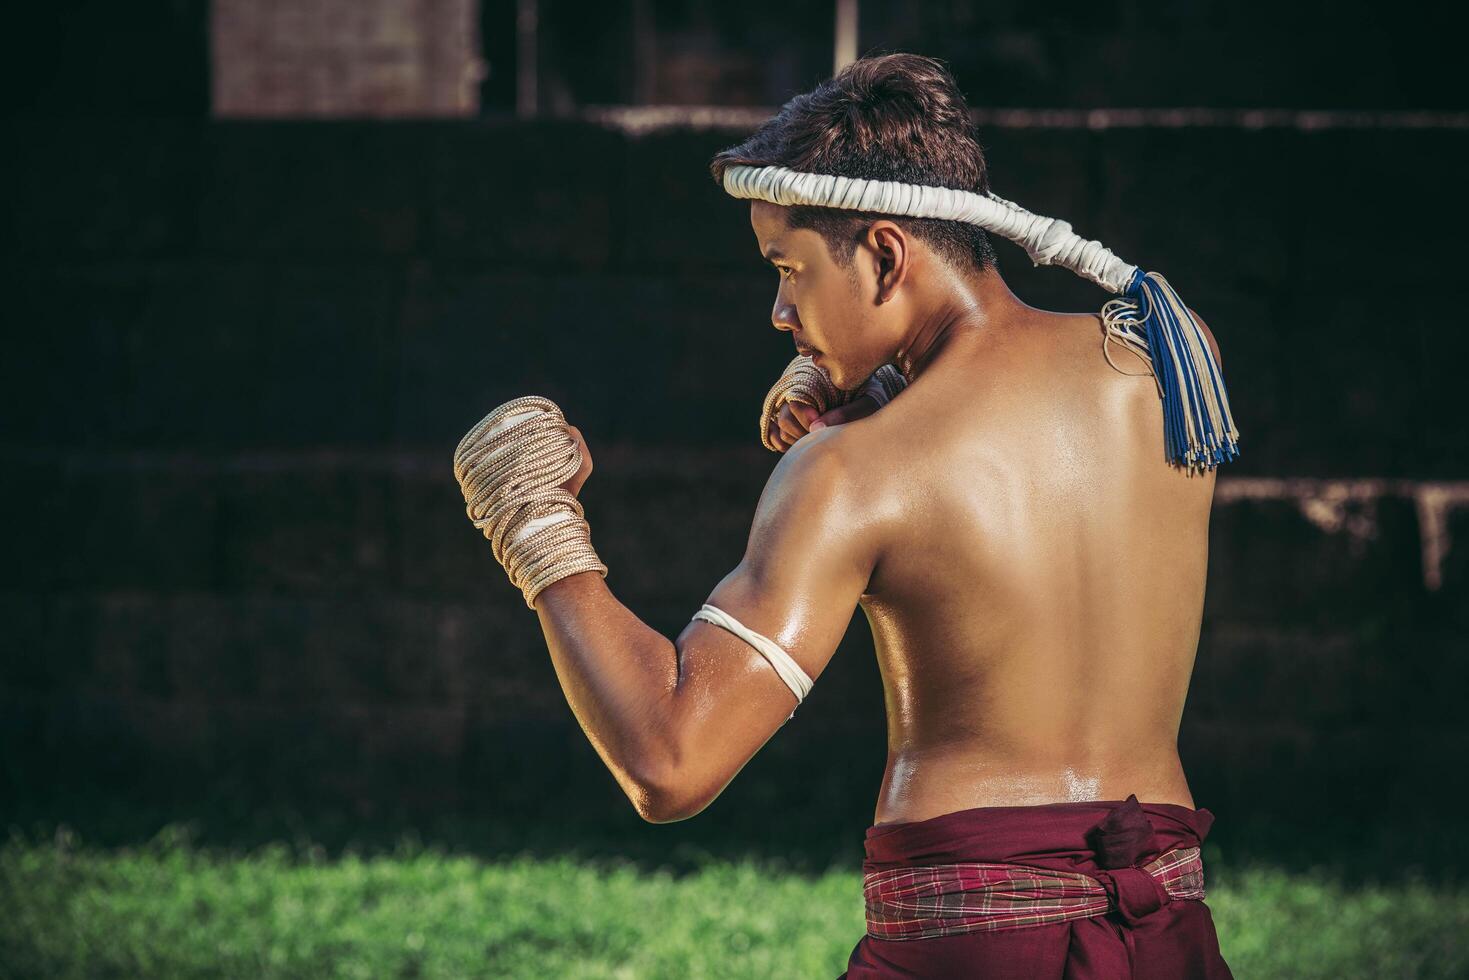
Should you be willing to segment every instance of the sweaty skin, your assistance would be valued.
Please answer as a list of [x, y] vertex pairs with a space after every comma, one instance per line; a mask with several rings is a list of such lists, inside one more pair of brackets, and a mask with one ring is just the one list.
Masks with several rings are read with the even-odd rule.
[[[965, 808], [1127, 798], [1194, 806], [1175, 746], [1202, 618], [1213, 473], [1191, 477], [1164, 463], [1161, 403], [1145, 361], [1112, 343], [1112, 367], [1103, 355], [1100, 316], [1039, 311], [1018, 301], [996, 274], [977, 290], [985, 316], [935, 342], [929, 362], [898, 398], [872, 416], [828, 431], [831, 446], [862, 462], [861, 495], [854, 500], [853, 526], [869, 528], [881, 557], [859, 601], [872, 629], [885, 692], [889, 753], [873, 822], [913, 821]], [[780, 236], [774, 217], [767, 215], [756, 232]], [[873, 513], [891, 517], [880, 526], [862, 518]]]
[[[1126, 799], [1194, 806], [1175, 746], [1201, 623], [1214, 473], [1189, 476], [1165, 462], [1161, 404], [1147, 363], [1115, 342], [1104, 357], [1100, 316], [1039, 311], [1018, 300], [997, 273], [957, 268], [889, 220], [874, 221], [849, 265], [837, 263], [816, 231], [787, 228], [784, 208], [756, 201], [750, 217], [761, 251], [780, 272], [771, 325], [818, 352], [817, 364], [841, 389], [857, 388], [881, 363], [894, 363], [910, 382], [901, 394], [872, 415], [791, 437], [758, 503], [745, 556], [706, 600], [775, 642], [821, 687], [820, 676], [859, 607], [870, 622], [885, 691], [889, 751], [873, 823], [912, 821], [973, 807]], [[707, 806], [790, 716], [796, 699], [756, 650], [720, 626], [693, 619], [671, 643], [622, 605], [597, 573], [580, 573], [545, 588], [535, 604], [567, 700], [589, 739], [643, 818], [655, 823], [689, 818]], [[590, 451], [573, 427], [586, 459], [567, 489], [578, 493], [591, 470]]]
[[880, 561], [859, 603], [870, 622], [884, 684], [888, 724], [888, 758], [874, 823], [917, 820], [968, 807], [1127, 798], [1194, 806], [1175, 746], [1202, 618], [1213, 475], [1190, 478], [1163, 462], [1161, 409], [1151, 376], [1123, 377], [1101, 358], [1099, 318], [1032, 311], [986, 336], [954, 338], [955, 348], [880, 412], [832, 432], [870, 465], [864, 507], [893, 516]]

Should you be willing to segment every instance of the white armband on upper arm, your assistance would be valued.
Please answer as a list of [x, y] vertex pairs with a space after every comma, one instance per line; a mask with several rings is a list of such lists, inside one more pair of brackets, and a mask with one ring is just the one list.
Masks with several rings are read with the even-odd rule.
[[713, 623], [733, 633], [755, 648], [770, 664], [797, 699], [797, 707], [813, 687], [813, 682], [790, 655], [768, 638], [744, 626], [727, 613], [705, 602], [692, 618]]

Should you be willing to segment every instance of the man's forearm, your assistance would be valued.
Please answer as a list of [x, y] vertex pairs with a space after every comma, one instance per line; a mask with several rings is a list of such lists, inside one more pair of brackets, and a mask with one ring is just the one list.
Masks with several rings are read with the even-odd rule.
[[612, 595], [601, 575], [586, 571], [563, 579], [539, 592], [535, 605], [558, 678], [573, 712], [590, 741], [640, 813], [645, 816], [662, 806], [676, 764], [677, 748], [669, 724], [677, 680], [677, 651], [673, 642], [648, 626]]

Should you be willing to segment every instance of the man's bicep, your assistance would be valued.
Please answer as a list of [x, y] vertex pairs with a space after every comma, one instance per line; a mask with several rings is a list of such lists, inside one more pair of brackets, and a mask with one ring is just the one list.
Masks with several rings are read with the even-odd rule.
[[714, 588], [706, 602], [739, 619], [744, 626], [773, 640], [814, 680], [824, 670], [849, 625], [858, 601], [867, 587], [874, 561], [872, 544], [865, 529], [871, 525], [855, 512], [852, 476], [841, 459], [824, 446], [813, 445], [782, 461], [760, 499], [742, 562]]
[[[792, 714], [798, 702], [795, 691], [820, 676], [843, 637], [870, 576], [869, 546], [857, 529], [862, 525], [845, 512], [850, 496], [841, 483], [842, 469], [798, 446], [780, 463], [759, 503], [743, 560], [708, 595], [713, 622], [694, 618], [675, 641], [679, 663], [679, 687], [673, 700], [680, 790], [688, 816], [706, 806]], [[738, 634], [741, 629], [755, 635], [747, 639]]]

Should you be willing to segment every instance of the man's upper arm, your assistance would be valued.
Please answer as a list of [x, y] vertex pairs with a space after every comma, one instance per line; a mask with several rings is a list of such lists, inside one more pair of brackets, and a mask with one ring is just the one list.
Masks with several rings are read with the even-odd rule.
[[[820, 676], [844, 635], [876, 560], [871, 515], [862, 512], [860, 476], [831, 442], [834, 432], [807, 435], [782, 457], [759, 500], [743, 561], [712, 590], [707, 602], [780, 646], [813, 682]], [[705, 808], [793, 713], [796, 697], [761, 653], [732, 632], [707, 621], [693, 619], [676, 640], [680, 669], [670, 734], [676, 741], [676, 778], [682, 802], [670, 818], [683, 819]]]

